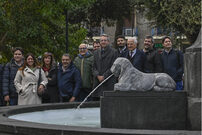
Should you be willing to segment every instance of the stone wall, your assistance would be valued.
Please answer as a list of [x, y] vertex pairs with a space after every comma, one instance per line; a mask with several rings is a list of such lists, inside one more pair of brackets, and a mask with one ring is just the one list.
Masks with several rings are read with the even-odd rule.
[[202, 82], [201, 77], [201, 52], [202, 45], [201, 42], [201, 31], [197, 39], [194, 44], [190, 47], [186, 49], [186, 53], [184, 55], [184, 73], [185, 77], [184, 81], [185, 87], [184, 89], [188, 92], [188, 114], [189, 126], [191, 130], [201, 130], [201, 86]]
[[143, 129], [164, 130], [183, 130], [187, 129], [187, 97], [186, 92], [157, 92], [149, 91], [145, 92], [131, 91], [114, 91], [110, 92], [104, 92], [104, 96], [101, 99], [101, 127], [106, 128], [114, 128], [137, 129]]

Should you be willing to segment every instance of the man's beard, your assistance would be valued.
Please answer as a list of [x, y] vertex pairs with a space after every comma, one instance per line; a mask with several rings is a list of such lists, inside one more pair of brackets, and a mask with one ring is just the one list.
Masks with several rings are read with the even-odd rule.
[[124, 46], [118, 46], [118, 48], [122, 49], [126, 46], [122, 45]]
[[145, 46], [144, 49], [146, 50], [150, 50], [151, 47], [149, 46]]
[[146, 50], [150, 50], [150, 48], [148, 47], [146, 48], [144, 49]]

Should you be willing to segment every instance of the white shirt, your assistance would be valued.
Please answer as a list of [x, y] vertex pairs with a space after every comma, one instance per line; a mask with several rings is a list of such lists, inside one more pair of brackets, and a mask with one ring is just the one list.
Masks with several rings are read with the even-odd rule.
[[[129, 51], [129, 56], [133, 57], [136, 53], [136, 50], [138, 49], [133, 49], [135, 50]], [[132, 51], [132, 56], [131, 54]]]

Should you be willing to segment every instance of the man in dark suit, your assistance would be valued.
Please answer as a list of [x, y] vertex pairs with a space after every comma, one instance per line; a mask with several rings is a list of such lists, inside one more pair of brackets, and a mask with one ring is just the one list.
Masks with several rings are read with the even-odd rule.
[[[106, 35], [101, 35], [100, 40], [100, 42], [101, 48], [97, 49], [94, 53], [94, 59], [93, 74], [95, 79], [94, 82], [94, 88], [98, 85], [108, 77], [112, 74], [110, 70], [111, 67], [113, 63], [117, 57], [118, 55], [117, 50], [116, 50], [110, 46], [110, 44], [109, 37]], [[114, 85], [116, 82], [116, 78], [113, 76], [99, 87], [92, 95], [94, 101], [100, 100], [100, 96], [104, 95], [103, 94], [103, 91], [109, 91], [114, 89]]]
[[117, 44], [118, 56], [119, 57], [123, 57], [124, 54], [127, 50], [127, 46], [125, 37], [121, 35], [117, 36], [116, 40]]
[[128, 39], [127, 44], [128, 51], [124, 54], [124, 57], [130, 60], [134, 67], [143, 72], [144, 72], [144, 63], [146, 58], [144, 53], [138, 49], [137, 48], [137, 40], [136, 38], [132, 38], [132, 37]]

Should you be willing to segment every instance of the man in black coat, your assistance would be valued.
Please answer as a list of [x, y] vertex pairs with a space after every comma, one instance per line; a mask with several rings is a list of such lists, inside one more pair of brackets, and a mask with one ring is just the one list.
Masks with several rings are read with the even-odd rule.
[[149, 73], [159, 73], [163, 71], [162, 66], [160, 55], [156, 49], [155, 51], [153, 47], [154, 43], [154, 40], [152, 36], [146, 36], [144, 40], [144, 49], [142, 51], [145, 53], [146, 57], [146, 58], [144, 66], [144, 72]]
[[117, 36], [116, 40], [117, 44], [118, 56], [119, 57], [123, 57], [124, 53], [127, 51], [126, 40], [124, 36], [120, 35], [118, 36]]
[[[100, 48], [94, 52], [94, 66], [93, 70], [94, 80], [94, 88], [105, 79], [112, 74], [110, 70], [111, 67], [116, 58], [117, 58], [118, 54], [116, 50], [109, 45], [110, 44], [109, 37], [106, 35], [102, 35], [100, 39], [100, 42], [101, 48]], [[114, 89], [114, 84], [116, 83], [116, 79], [114, 76], [112, 77], [104, 83], [94, 92], [92, 96], [94, 101], [98, 101], [103, 94], [103, 91], [109, 91]]]
[[170, 37], [166, 36], [162, 39], [162, 43], [164, 47], [164, 51], [162, 52], [161, 57], [163, 68], [163, 72], [166, 73], [171, 76], [176, 83], [176, 90], [182, 90], [183, 88], [183, 83], [182, 79], [184, 71], [183, 52], [182, 54], [182, 52], [178, 50], [174, 50], [172, 47], [172, 42]]
[[132, 38], [132, 37], [128, 39], [127, 44], [128, 51], [124, 54], [124, 57], [130, 60], [130, 61], [133, 65], [134, 67], [143, 72], [144, 70], [144, 63], [146, 58], [144, 53], [138, 49], [137, 48], [137, 40], [136, 38]]

